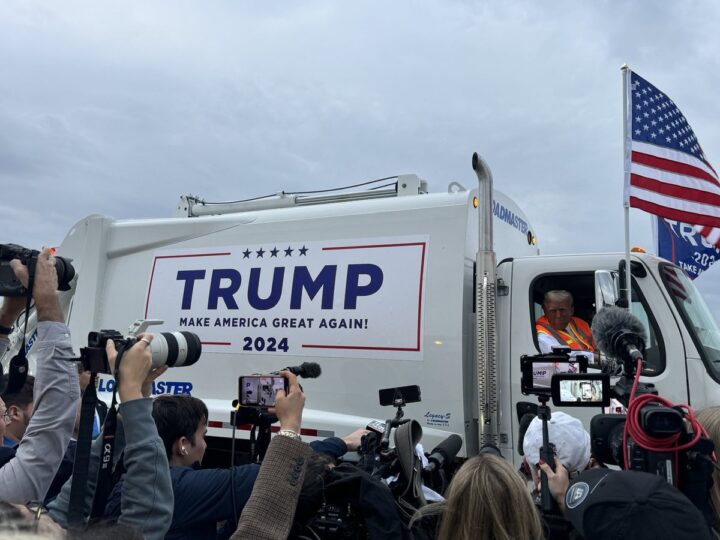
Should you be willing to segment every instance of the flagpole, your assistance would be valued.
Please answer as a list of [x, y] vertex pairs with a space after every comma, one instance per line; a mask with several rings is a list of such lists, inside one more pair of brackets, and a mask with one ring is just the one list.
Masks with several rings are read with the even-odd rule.
[[632, 301], [631, 288], [630, 244], [630, 230], [629, 217], [630, 213], [629, 194], [630, 154], [631, 150], [629, 141], [628, 124], [628, 75], [630, 70], [627, 64], [623, 64], [621, 67], [623, 78], [623, 130], [624, 152], [624, 224], [625, 246], [625, 297], [627, 301], [627, 309], [630, 310]]

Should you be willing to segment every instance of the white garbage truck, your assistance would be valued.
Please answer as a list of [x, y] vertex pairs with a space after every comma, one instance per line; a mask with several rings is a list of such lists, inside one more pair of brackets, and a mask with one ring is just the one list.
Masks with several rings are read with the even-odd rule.
[[[576, 315], [589, 323], [599, 308], [614, 302], [623, 253], [539, 256], [536, 234], [521, 209], [508, 197], [492, 189], [490, 172], [476, 154], [472, 164], [480, 187], [468, 188], [453, 181], [445, 192], [428, 193], [426, 182], [413, 174], [395, 177], [391, 187], [336, 194], [282, 194], [248, 201], [210, 205], [193, 196], [182, 196], [174, 217], [122, 220], [92, 214], [76, 223], [57, 250], [59, 254], [72, 259], [77, 275], [70, 292], [60, 293], [76, 349], [86, 345], [89, 331], [111, 328], [124, 333], [135, 320], [162, 320], [151, 331], [192, 331], [202, 341], [202, 356], [193, 366], [173, 368], [154, 384], [154, 394], [191, 392], [205, 401], [209, 410], [208, 448], [221, 452], [230, 446], [232, 401], [238, 398], [238, 377], [313, 361], [323, 368], [320, 378], [301, 380], [307, 396], [302, 435], [307, 438], [346, 434], [375, 420], [393, 417], [394, 410], [379, 405], [378, 389], [418, 384], [422, 401], [406, 405], [405, 415], [422, 423], [426, 448], [457, 432], [465, 441], [460, 456], [473, 455], [485, 442], [498, 445], [505, 456], [517, 459], [518, 424], [515, 412], [517, 402], [534, 400], [520, 393], [520, 356], [539, 352], [535, 321], [542, 313], [543, 293], [557, 288], [573, 293]], [[720, 332], [704, 301], [684, 272], [669, 262], [645, 253], [632, 253], [632, 312], [642, 321], [648, 336], [643, 382], [653, 382], [663, 397], [698, 408], [720, 404]], [[103, 376], [99, 388], [101, 396], [113, 388], [114, 380]], [[240, 428], [239, 437], [248, 439], [248, 433]]]

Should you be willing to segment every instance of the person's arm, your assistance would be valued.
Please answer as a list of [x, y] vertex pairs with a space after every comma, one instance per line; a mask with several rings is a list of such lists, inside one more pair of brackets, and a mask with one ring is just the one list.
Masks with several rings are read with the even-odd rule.
[[[17, 448], [16, 457], [0, 469], [0, 499], [7, 502], [24, 504], [30, 501], [43, 499], [62, 460], [73, 430], [80, 393], [76, 364], [67, 360], [74, 358], [69, 330], [65, 326], [56, 293], [57, 279], [54, 260], [47, 248], [38, 255], [33, 295], [36, 303], [38, 342], [36, 348], [37, 367], [34, 389], [34, 412], [24, 436]], [[10, 264], [20, 280], [27, 286], [27, 270], [18, 260], [12, 260]]]
[[324, 454], [336, 459], [344, 455], [348, 451], [348, 447], [343, 439], [336, 437], [331, 437], [327, 439], [312, 441], [309, 445], [312, 450], [317, 453]]
[[[102, 450], [103, 437], [98, 437], [92, 443], [88, 469], [88, 480], [85, 494], [84, 515], [88, 516], [91, 511], [97, 480], [97, 476], [100, 465]], [[54, 521], [64, 527], [67, 527], [67, 523], [70, 501], [70, 497], [72, 482], [72, 475], [65, 483], [57, 497], [47, 505], [50, 515]], [[122, 422], [118, 422], [118, 428], [116, 432], [115, 444], [114, 461], [117, 462], [124, 446], [124, 432]]]
[[142, 398], [123, 402], [119, 407], [119, 412], [122, 416], [126, 442], [124, 453], [124, 462], [127, 472], [124, 479], [121, 497], [121, 514], [118, 521], [139, 528], [147, 540], [162, 540], [170, 527], [173, 513], [173, 492], [170, 478], [168, 461], [163, 443], [158, 434], [152, 415], [152, 398]]
[[194, 528], [210, 522], [219, 522], [233, 518], [233, 501], [232, 490], [234, 490], [235, 503], [238, 514], [243, 510], [253, 490], [260, 466], [255, 464], [248, 464], [226, 469], [193, 469], [189, 467], [176, 467], [172, 471], [176, 512], [172, 522], [172, 531]]
[[543, 333], [538, 333], [537, 335], [540, 352], [544, 354], [551, 353], [553, 347], [565, 346], [564, 344], [560, 344], [555, 338], [547, 334]]
[[361, 445], [362, 437], [370, 432], [365, 428], [360, 428], [352, 433], [341, 438], [337, 437], [331, 437], [321, 440], [311, 442], [310, 447], [317, 453], [325, 454], [335, 459], [342, 457], [345, 453], [350, 452], [357, 451]]
[[[138, 528], [147, 540], [162, 540], [170, 527], [173, 514], [173, 493], [167, 456], [152, 416], [152, 403], [150, 392], [152, 381], [166, 371], [166, 365], [153, 370], [150, 346], [153, 336], [149, 334], [140, 334], [136, 343], [122, 356], [118, 376], [118, 392], [121, 402], [117, 411], [122, 418], [125, 441], [124, 455], [125, 475], [121, 493], [121, 513], [118, 522]], [[113, 343], [110, 339], [106, 346], [109, 363], [114, 373], [117, 354]]]
[[289, 372], [284, 371], [280, 373], [288, 379], [289, 388], [286, 396], [283, 389], [277, 392], [275, 413], [281, 424], [280, 434], [272, 439], [267, 451], [250, 498], [241, 515], [236, 532], [232, 535], [231, 540], [253, 539], [258, 540], [285, 540], [291, 530], [298, 498], [302, 487], [308, 457], [312, 452], [311, 448], [300, 440], [299, 435], [305, 398], [295, 376]]

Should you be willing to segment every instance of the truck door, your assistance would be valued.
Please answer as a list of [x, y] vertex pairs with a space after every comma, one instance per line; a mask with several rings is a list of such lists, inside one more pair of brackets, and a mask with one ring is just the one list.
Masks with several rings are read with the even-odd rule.
[[[540, 353], [535, 323], [543, 313], [542, 303], [545, 292], [552, 290], [565, 290], [570, 292], [574, 299], [575, 315], [590, 325], [595, 314], [595, 289], [594, 268], [577, 265], [575, 269], [561, 272], [553, 271], [538, 262], [534, 264], [516, 264], [513, 271], [512, 318], [512, 331], [510, 339], [510, 359], [512, 406], [511, 414], [515, 417], [519, 403], [538, 403], [537, 396], [523, 396], [520, 391], [520, 358], [523, 354], [534, 355]], [[682, 403], [687, 399], [687, 376], [683, 343], [677, 323], [655, 280], [646, 272], [633, 277], [632, 313], [643, 323], [647, 336], [646, 367], [642, 381], [656, 384], [662, 395], [675, 402]], [[590, 419], [602, 410], [575, 408], [556, 408], [551, 406], [552, 410], [560, 410], [581, 419], [589, 432]], [[514, 461], [521, 461], [518, 451], [518, 432], [512, 434], [515, 448]]]

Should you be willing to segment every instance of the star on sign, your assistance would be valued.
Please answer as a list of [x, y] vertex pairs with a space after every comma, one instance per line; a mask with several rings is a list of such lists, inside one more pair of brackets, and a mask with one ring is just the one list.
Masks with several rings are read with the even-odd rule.
[[300, 255], [305, 257], [308, 250], [308, 248], [306, 248], [303, 244], [303, 247], [301, 248], [299, 248]]
[[272, 250], [270, 250], [271, 257], [277, 257], [277, 255], [279, 251], [275, 246]]
[[245, 259], [249, 259], [251, 251], [248, 249], [247, 249], [241, 253], [243, 253], [243, 258]]
[[256, 253], [258, 258], [263, 258], [263, 256], [265, 252], [261, 247]]
[[294, 251], [289, 245], [288, 248], [284, 250], [285, 255], [286, 257], [291, 256], [293, 251]]

